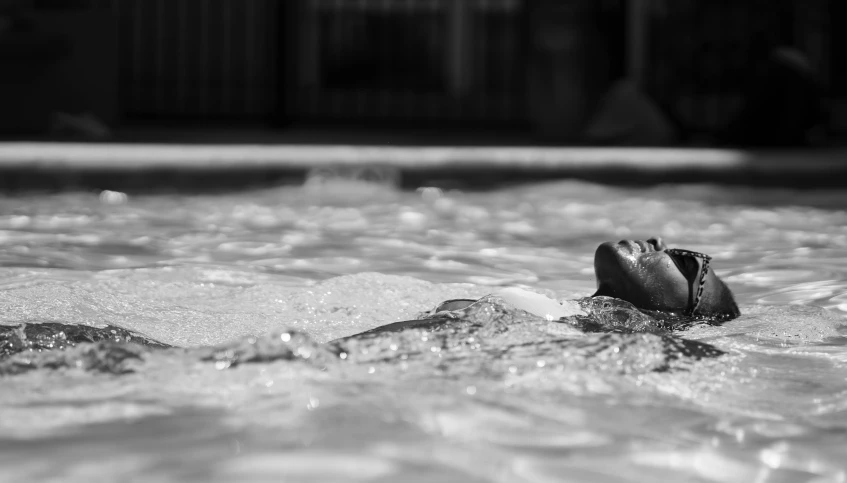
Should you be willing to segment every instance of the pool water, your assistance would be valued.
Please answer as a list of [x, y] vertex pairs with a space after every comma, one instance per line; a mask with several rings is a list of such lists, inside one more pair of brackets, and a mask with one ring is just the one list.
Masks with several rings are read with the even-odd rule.
[[[163, 350], [128, 345], [123, 357], [114, 346], [84, 344], [63, 352], [32, 354], [54, 358], [15, 375], [0, 376], [0, 481], [388, 481], [603, 482], [678, 481], [845, 482], [847, 474], [847, 192], [798, 191], [697, 185], [629, 189], [563, 181], [478, 192], [424, 189], [413, 192], [352, 180], [313, 179], [304, 185], [211, 196], [185, 195], [126, 196], [111, 192], [19, 196], [0, 198], [0, 324], [51, 322], [124, 328], [181, 349]], [[712, 267], [733, 288], [744, 316], [720, 326], [699, 325], [674, 334], [586, 334], [572, 326], [530, 317], [492, 303], [474, 328], [418, 329], [353, 340], [343, 347], [326, 342], [420, 314], [446, 299], [483, 296], [504, 287], [521, 287], [564, 301], [589, 296], [594, 289], [593, 252], [602, 241], [661, 235], [669, 244], [712, 254]], [[682, 338], [715, 347], [722, 355], [697, 358], [673, 351]], [[121, 359], [106, 370], [91, 360]]]

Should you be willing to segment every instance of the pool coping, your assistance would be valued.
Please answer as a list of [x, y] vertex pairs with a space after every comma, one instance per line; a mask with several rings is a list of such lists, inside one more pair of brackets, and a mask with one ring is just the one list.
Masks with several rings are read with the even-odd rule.
[[408, 146], [333, 144], [223, 144], [36, 142], [0, 142], [0, 174], [16, 183], [26, 185], [28, 179], [52, 178], [51, 186], [60, 187], [62, 176], [71, 179], [71, 185], [85, 185], [86, 177], [109, 179], [119, 189], [123, 179], [131, 176], [198, 175], [210, 178], [241, 174], [241, 182], [247, 182], [250, 174], [269, 183], [278, 178], [301, 177], [314, 168], [380, 166], [396, 169], [404, 179], [404, 184], [422, 183], [429, 179], [453, 178], [481, 183], [556, 178], [574, 178], [617, 184], [680, 182], [705, 182], [839, 188], [847, 186], [847, 147], [776, 150], [749, 150], [714, 148], [643, 147], [619, 148], [529, 146]]

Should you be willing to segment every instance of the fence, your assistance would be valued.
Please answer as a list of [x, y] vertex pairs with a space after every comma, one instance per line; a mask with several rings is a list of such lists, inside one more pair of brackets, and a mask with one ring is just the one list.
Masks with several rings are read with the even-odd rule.
[[522, 20], [523, 4], [516, 0], [312, 0], [305, 3], [300, 13], [302, 20], [297, 64], [298, 78], [289, 103], [297, 118], [318, 119], [470, 121], [475, 122], [517, 121], [523, 118]]
[[[523, 116], [521, 2], [517, 0], [300, 0], [296, 34], [287, 37], [296, 44], [294, 71], [284, 73], [297, 79], [287, 91], [289, 115], [301, 119], [342, 119], [521, 120]], [[285, 65], [279, 39], [281, 1], [272, 0], [110, 0], [119, 22], [121, 103], [126, 117], [260, 117], [273, 113], [277, 106], [279, 66]]]
[[272, 113], [276, 107], [277, 30], [278, 2], [274, 0], [110, 0], [118, 21], [119, 34], [121, 104], [125, 117], [206, 117], [258, 118]]
[[[275, 113], [284, 99], [288, 116], [298, 119], [357, 121], [369, 120], [442, 122], [446, 121], [520, 123], [527, 119], [528, 6], [533, 0], [89, 0], [99, 4], [110, 4], [118, 18], [121, 104], [125, 117], [206, 117], [259, 118]], [[713, 131], [724, 125], [740, 101], [741, 81], [763, 45], [792, 42], [806, 51], [825, 79], [845, 79], [847, 70], [838, 61], [831, 14], [836, 8], [844, 18], [847, 8], [833, 0], [647, 0], [650, 9], [644, 78], [646, 89], [691, 130]], [[281, 23], [281, 9], [295, 7], [291, 25]], [[292, 45], [280, 44], [280, 30], [290, 28], [285, 40]]]

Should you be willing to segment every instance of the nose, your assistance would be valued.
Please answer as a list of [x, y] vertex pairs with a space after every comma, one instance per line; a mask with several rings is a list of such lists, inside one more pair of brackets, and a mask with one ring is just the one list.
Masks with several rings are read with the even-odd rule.
[[647, 240], [647, 242], [653, 245], [653, 246], [657, 251], [661, 251], [667, 249], [667, 246], [664, 241], [661, 237], [652, 237]]

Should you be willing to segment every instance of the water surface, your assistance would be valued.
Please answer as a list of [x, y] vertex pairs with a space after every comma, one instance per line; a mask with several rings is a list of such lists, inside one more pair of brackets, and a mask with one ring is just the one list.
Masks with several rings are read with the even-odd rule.
[[[177, 479], [191, 481], [466, 481], [847, 481], [847, 310], [847, 194], [689, 185], [627, 190], [567, 181], [472, 193], [431, 189], [411, 192], [360, 182], [316, 180], [303, 186], [211, 196], [120, 196], [90, 192], [0, 198], [0, 323], [45, 322], [126, 328], [186, 350], [144, 351], [126, 361], [127, 374], [103, 373], [86, 365], [34, 370], [0, 379], [0, 476], [9, 481], [160, 481]], [[663, 236], [669, 244], [712, 254], [713, 266], [735, 291], [744, 316], [721, 327], [697, 326], [675, 336], [711, 344], [725, 355], [663, 365], [659, 339], [622, 339], [578, 351], [569, 342], [598, 336], [543, 321], [523, 320], [469, 342], [467, 334], [411, 331], [360, 344], [342, 360], [321, 343], [418, 314], [449, 298], [482, 296], [501, 287], [524, 287], [564, 301], [593, 292], [593, 250], [601, 241]]]

